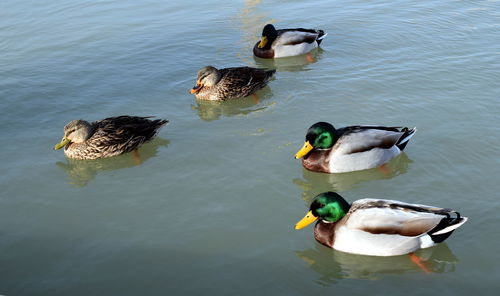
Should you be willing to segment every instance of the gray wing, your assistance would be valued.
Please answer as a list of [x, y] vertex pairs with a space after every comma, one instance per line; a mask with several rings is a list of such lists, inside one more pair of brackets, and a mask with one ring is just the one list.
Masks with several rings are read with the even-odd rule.
[[346, 226], [351, 229], [356, 229], [375, 234], [398, 234], [404, 236], [418, 236], [426, 233], [436, 227], [442, 219], [449, 217], [448, 213], [453, 212], [453, 210], [415, 204], [410, 204], [402, 202], [390, 200], [362, 199], [353, 203], [346, 217]]
[[284, 31], [282, 34], [281, 33], [273, 44], [273, 46], [286, 45], [293, 45], [303, 43], [311, 43], [315, 41], [316, 41], [317, 37], [318, 37], [319, 33], [312, 31], [298, 31], [291, 30], [287, 31]]
[[363, 152], [371, 150], [375, 148], [389, 149], [397, 144], [403, 133], [403, 132], [385, 129], [371, 128], [367, 126], [359, 129], [349, 130], [343, 133], [332, 149], [344, 154], [350, 154]]

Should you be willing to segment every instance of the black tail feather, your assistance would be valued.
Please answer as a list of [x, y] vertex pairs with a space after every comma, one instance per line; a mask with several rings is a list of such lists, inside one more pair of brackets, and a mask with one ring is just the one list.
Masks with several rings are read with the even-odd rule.
[[323, 40], [323, 38], [322, 38], [325, 34], [323, 30], [317, 30], [317, 31], [319, 34], [316, 40], [318, 44], [319, 46]]
[[167, 120], [161, 119], [157, 119], [152, 121], [149, 130], [149, 134], [147, 137], [148, 141], [149, 140], [155, 136], [158, 132], [160, 128], [169, 123], [169, 121]]
[[416, 132], [416, 128], [411, 129], [411, 130], [406, 127], [405, 126], [402, 130], [401, 128], [401, 132], [405, 132], [404, 133], [398, 141], [398, 143], [396, 143], [396, 146], [402, 151], [403, 151], [413, 134]]
[[434, 228], [427, 233], [435, 243], [440, 243], [444, 241], [446, 239], [452, 234], [454, 230], [449, 231], [445, 233], [434, 235], [434, 233], [438, 232], [443, 229], [450, 226], [460, 223], [465, 219], [461, 217], [460, 213], [453, 211], [454, 214], [455, 212], [456, 217], [452, 217], [448, 214], [447, 213], [447, 217], [443, 218]]

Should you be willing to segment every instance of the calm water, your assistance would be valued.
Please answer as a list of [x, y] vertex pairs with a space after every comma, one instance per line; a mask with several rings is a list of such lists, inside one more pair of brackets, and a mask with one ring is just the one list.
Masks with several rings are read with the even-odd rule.
[[[496, 293], [500, 287], [499, 193], [500, 2], [492, 1], [301, 1], [26, 1], [3, 0], [0, 6], [0, 137], [2, 141], [0, 188], [0, 295], [153, 295], [198, 294], [241, 295], [367, 294], [384, 295], [388, 293], [458, 295], [482, 292]], [[405, 257], [381, 258], [351, 255], [328, 249], [315, 242], [311, 227], [296, 232], [292, 225], [305, 214], [312, 196], [327, 190], [337, 190], [349, 201], [369, 197], [388, 198], [458, 209], [471, 219], [445, 243], [418, 253], [433, 274], [425, 273]], [[337, 175], [307, 173], [292, 156], [300, 147], [309, 124], [322, 120], [339, 127], [352, 124], [404, 125], [420, 129], [402, 156], [389, 163], [390, 173], [373, 170]], [[120, 114], [153, 115], [171, 120], [156, 140], [140, 149], [142, 164], [138, 165], [129, 155], [98, 161], [70, 161], [51, 147], [61, 139], [63, 126], [72, 119], [95, 120]], [[222, 104], [198, 104], [187, 91], [194, 85], [197, 69], [209, 64], [219, 67], [246, 65], [278, 68], [277, 78], [259, 93], [260, 103], [248, 98]], [[307, 27], [323, 29], [329, 33], [321, 49], [313, 53], [316, 61], [310, 64], [303, 56], [267, 62], [253, 57], [251, 49], [265, 23], [274, 21], [278, 27]]]

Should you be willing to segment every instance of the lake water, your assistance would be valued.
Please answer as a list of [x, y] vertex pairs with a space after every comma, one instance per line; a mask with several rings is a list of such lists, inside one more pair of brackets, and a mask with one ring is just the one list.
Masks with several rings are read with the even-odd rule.
[[[0, 188], [0, 295], [292, 295], [333, 294], [340, 295], [435, 294], [446, 295], [495, 294], [500, 286], [499, 194], [500, 1], [180, 1], [3, 1], [0, 5], [0, 137], [2, 142]], [[427, 274], [404, 256], [385, 258], [351, 255], [329, 249], [315, 242], [311, 226], [298, 232], [292, 227], [306, 212], [313, 196], [327, 190], [336, 190], [350, 202], [364, 197], [385, 198], [457, 209], [471, 219], [440, 246], [418, 252], [431, 272]], [[333, 175], [306, 172], [293, 155], [302, 145], [307, 127], [318, 121], [327, 121], [338, 127], [359, 124], [416, 126], [418, 130], [402, 155], [390, 162], [388, 173], [375, 170]], [[140, 148], [142, 163], [138, 164], [130, 154], [98, 161], [71, 161], [52, 147], [61, 139], [63, 126], [72, 119], [96, 120], [121, 114], [152, 115], [171, 120], [154, 141]], [[258, 93], [260, 102], [250, 98], [224, 103], [198, 103], [188, 91], [196, 81], [196, 72], [205, 65], [224, 67], [245, 65], [278, 68], [276, 79]], [[310, 64], [304, 56], [271, 61], [254, 58], [251, 51], [265, 23], [274, 22], [278, 28], [298, 26], [323, 29], [329, 33]]]

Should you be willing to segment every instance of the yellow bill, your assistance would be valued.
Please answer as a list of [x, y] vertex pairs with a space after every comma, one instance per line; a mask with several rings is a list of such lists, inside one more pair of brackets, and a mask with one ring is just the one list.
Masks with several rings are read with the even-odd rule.
[[305, 217], [300, 220], [295, 226], [295, 228], [296, 230], [301, 229], [307, 226], [317, 220], [318, 218], [313, 215], [311, 211], [309, 211], [305, 216]]
[[259, 42], [258, 48], [262, 48], [265, 47], [268, 41], [267, 37], [263, 36], [261, 39], [260, 44]]
[[302, 158], [303, 157], [309, 153], [313, 148], [313, 147], [307, 140], [304, 144], [304, 146], [295, 154], [295, 158], [298, 159]]
[[63, 137], [63, 138], [60, 143], [59, 143], [54, 146], [54, 150], [57, 150], [62, 148], [71, 142], [70, 141], [70, 140], [65, 137]]

